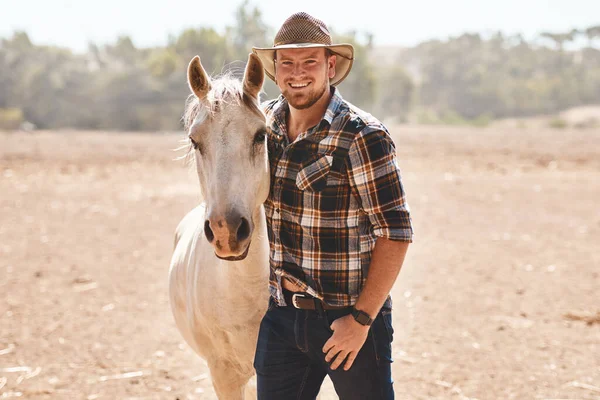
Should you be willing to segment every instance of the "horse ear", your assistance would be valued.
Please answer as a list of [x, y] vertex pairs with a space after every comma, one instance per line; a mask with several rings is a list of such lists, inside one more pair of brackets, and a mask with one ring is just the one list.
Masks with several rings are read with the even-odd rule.
[[259, 93], [263, 85], [264, 81], [264, 72], [262, 63], [258, 57], [258, 56], [253, 53], [250, 53], [244, 76], [243, 85], [244, 91], [253, 97], [258, 98]]
[[211, 89], [210, 79], [209, 78], [201, 64], [199, 56], [195, 56], [189, 64], [188, 69], [188, 84], [192, 92], [201, 100], [203, 100]]

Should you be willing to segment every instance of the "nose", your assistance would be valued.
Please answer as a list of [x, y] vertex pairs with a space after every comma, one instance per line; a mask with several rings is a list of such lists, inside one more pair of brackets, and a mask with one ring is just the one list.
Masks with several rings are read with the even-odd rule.
[[204, 232], [207, 239], [216, 249], [218, 253], [227, 254], [235, 254], [241, 252], [246, 249], [242, 245], [250, 238], [251, 232], [251, 227], [248, 219], [236, 212], [230, 212], [220, 215], [209, 215], [204, 224]]
[[302, 64], [300, 63], [294, 63], [292, 71], [293, 76], [294, 75], [300, 75], [303, 73]]

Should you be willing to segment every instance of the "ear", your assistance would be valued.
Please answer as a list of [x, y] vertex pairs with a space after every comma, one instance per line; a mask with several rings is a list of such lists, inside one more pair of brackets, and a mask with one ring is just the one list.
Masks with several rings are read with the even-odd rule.
[[264, 73], [263, 66], [258, 56], [253, 53], [250, 53], [247, 65], [245, 71], [243, 82], [243, 88], [246, 93], [257, 99], [264, 82]]
[[189, 64], [188, 69], [188, 84], [192, 92], [201, 100], [203, 100], [211, 89], [210, 78], [209, 78], [201, 64], [199, 56], [195, 56]]
[[329, 56], [327, 61], [328, 63], [328, 73], [329, 79], [333, 79], [335, 77], [336, 71], [337, 56], [335, 54], [330, 57]]

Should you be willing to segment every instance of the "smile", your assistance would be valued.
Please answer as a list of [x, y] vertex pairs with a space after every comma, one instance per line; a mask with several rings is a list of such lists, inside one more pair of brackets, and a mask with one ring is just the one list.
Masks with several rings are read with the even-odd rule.
[[307, 87], [310, 83], [290, 83], [289, 86], [296, 89]]

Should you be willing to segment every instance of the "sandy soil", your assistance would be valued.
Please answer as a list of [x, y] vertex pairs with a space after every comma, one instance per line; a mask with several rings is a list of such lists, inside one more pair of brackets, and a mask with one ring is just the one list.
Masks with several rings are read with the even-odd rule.
[[[393, 129], [408, 197], [413, 211], [416, 236], [394, 292], [395, 302], [394, 376], [397, 399], [600, 399], [600, 130], [474, 129], [400, 126]], [[141, 134], [70, 132], [39, 132], [34, 134], [0, 133], [0, 398], [58, 399], [215, 399], [207, 367], [183, 342], [173, 322], [168, 305], [167, 274], [172, 245], [172, 233], [178, 221], [198, 200], [195, 174], [180, 161], [174, 161], [181, 134]], [[324, 399], [336, 398], [329, 383], [324, 388]]]

